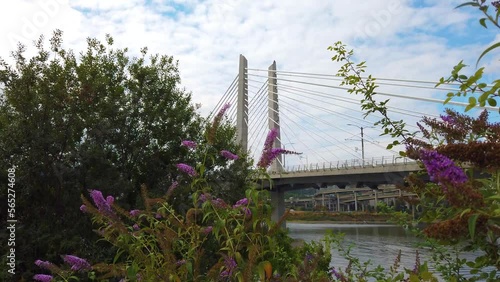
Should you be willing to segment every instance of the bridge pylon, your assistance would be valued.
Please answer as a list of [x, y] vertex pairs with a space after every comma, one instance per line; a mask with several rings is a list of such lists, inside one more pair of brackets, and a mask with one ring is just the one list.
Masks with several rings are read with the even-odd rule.
[[[268, 71], [268, 118], [269, 130], [276, 129], [278, 133], [275, 139], [273, 144], [273, 148], [281, 148], [280, 118], [279, 117], [278, 94], [277, 82], [276, 65], [276, 61], [272, 61], [274, 62], [269, 66]], [[283, 172], [283, 156], [281, 153], [273, 162], [270, 167], [271, 172]]]
[[247, 60], [244, 56], [240, 54], [239, 61], [238, 89], [237, 106], [236, 126], [237, 134], [237, 142], [241, 145], [243, 152], [248, 153], [248, 79], [247, 68], [248, 64]]

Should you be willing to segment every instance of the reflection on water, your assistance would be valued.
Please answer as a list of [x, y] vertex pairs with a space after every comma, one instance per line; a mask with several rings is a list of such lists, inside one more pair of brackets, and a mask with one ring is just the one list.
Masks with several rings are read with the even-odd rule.
[[[359, 258], [362, 261], [371, 260], [375, 266], [380, 265], [387, 269], [393, 263], [400, 249], [402, 253], [402, 265], [408, 268], [413, 268], [415, 261], [415, 245], [420, 241], [411, 232], [399, 226], [389, 225], [355, 224], [324, 224], [320, 223], [316, 224], [296, 223], [287, 222], [287, 226], [289, 229], [291, 238], [302, 239], [307, 242], [312, 241], [320, 241], [329, 229], [336, 233], [340, 232], [345, 234], [346, 247], [350, 242], [355, 244], [352, 250], [352, 255]], [[339, 266], [343, 268], [347, 267], [347, 261], [337, 255], [336, 250], [332, 250], [332, 265]]]
[[[409, 231], [400, 226], [376, 224], [339, 224], [317, 223], [299, 223], [287, 222], [287, 226], [290, 236], [295, 239], [301, 239], [307, 242], [322, 240], [327, 231], [340, 232], [345, 234], [345, 247], [354, 242], [351, 254], [362, 262], [369, 260], [373, 263], [373, 268], [379, 264], [387, 270], [394, 262], [400, 249], [401, 251], [401, 265], [406, 268], [413, 269], [415, 264], [415, 254], [417, 243], [422, 241]], [[332, 266], [340, 267], [344, 270], [347, 265], [347, 261], [339, 256], [335, 248], [332, 251]], [[422, 262], [428, 258], [428, 251], [419, 249], [420, 255]], [[460, 256], [470, 259], [473, 259], [476, 255], [469, 253]], [[464, 269], [464, 274], [468, 273], [468, 269]]]

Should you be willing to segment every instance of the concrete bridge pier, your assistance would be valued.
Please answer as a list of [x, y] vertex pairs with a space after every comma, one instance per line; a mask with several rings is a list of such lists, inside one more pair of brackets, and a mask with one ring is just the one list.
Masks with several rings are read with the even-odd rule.
[[[285, 213], [285, 204], [284, 189], [280, 189], [280, 187], [274, 187], [272, 188], [274, 189], [270, 190], [271, 200], [271, 205], [274, 209], [271, 216], [272, 221], [277, 222], [278, 222]], [[281, 224], [281, 228], [286, 228], [286, 222], [284, 219]]]

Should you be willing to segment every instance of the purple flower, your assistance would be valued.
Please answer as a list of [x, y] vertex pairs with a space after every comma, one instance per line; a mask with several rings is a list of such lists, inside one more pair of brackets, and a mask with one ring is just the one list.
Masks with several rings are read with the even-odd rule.
[[227, 150], [222, 150], [220, 153], [222, 156], [229, 160], [236, 160], [240, 157], [238, 155], [234, 154], [231, 152]]
[[264, 150], [260, 159], [257, 165], [258, 167], [265, 168], [269, 167], [274, 160], [281, 154], [299, 154], [299, 153], [280, 148], [273, 148], [268, 150]]
[[274, 128], [272, 128], [269, 132], [266, 138], [264, 145], [264, 150], [269, 150], [273, 148], [273, 144], [278, 135], [278, 129]]
[[109, 196], [106, 200], [104, 198], [101, 191], [95, 190], [91, 190], [90, 194], [95, 204], [100, 212], [106, 214], [112, 214], [111, 205], [113, 201], [113, 198]]
[[213, 198], [212, 197], [211, 195], [207, 193], [204, 193], [200, 195], [199, 200], [202, 203], [207, 202], [205, 201], [209, 201]]
[[141, 211], [140, 210], [134, 209], [135, 210], [131, 210], [129, 213], [131, 217], [135, 217], [139, 215]]
[[52, 265], [52, 263], [48, 261], [36, 260], [35, 262], [35, 266], [36, 265], [41, 268], [45, 269], [49, 269]]
[[134, 224], [133, 227], [134, 230], [137, 231], [140, 229], [138, 225], [139, 224]]
[[420, 251], [416, 250], [416, 255], [415, 264], [414, 266], [413, 273], [418, 274], [418, 272], [420, 268], [420, 259], [419, 252]]
[[495, 6], [495, 11], [498, 11], [500, 8], [500, 1], [492, 1], [491, 4], [494, 8]]
[[265, 141], [264, 146], [261, 157], [257, 165], [257, 166], [261, 168], [265, 168], [269, 167], [274, 160], [281, 154], [299, 154], [299, 153], [287, 150], [280, 148], [272, 148], [275, 139], [277, 138], [278, 134], [278, 130], [274, 128], [272, 129], [271, 129], [267, 136]]
[[106, 199], [107, 204], [110, 206], [114, 203], [114, 197], [111, 196], [107, 196]]
[[342, 274], [337, 271], [336, 271], [335, 267], [332, 267], [330, 270], [331, 275], [336, 276], [334, 277], [342, 281], [342, 280], [344, 277]]
[[49, 282], [52, 281], [53, 277], [54, 276], [42, 274], [37, 274], [33, 276], [33, 279], [37, 281], [45, 282]]
[[86, 205], [81, 205], [80, 207], [80, 211], [85, 213], [86, 211], [87, 213], [87, 209]]
[[230, 105], [229, 103], [225, 103], [227, 104], [223, 105], [214, 119], [214, 126], [217, 121], [217, 126], [218, 124], [224, 115], [227, 110], [229, 109]]
[[180, 163], [176, 165], [179, 170], [191, 176], [196, 176], [197, 174], [194, 168], [188, 165], [183, 163]]
[[218, 127], [226, 111], [229, 109], [230, 105], [231, 104], [227, 103], [220, 109], [218, 113], [215, 117], [213, 121], [211, 129], [212, 133], [213, 134]]
[[207, 226], [203, 231], [204, 234], [207, 235], [212, 232], [213, 228], [212, 226]]
[[311, 262], [314, 258], [314, 256], [312, 254], [308, 253], [306, 253], [305, 260], [309, 262]]
[[242, 208], [244, 212], [246, 217], [249, 218], [252, 214], [251, 210], [247, 207], [244, 207]]
[[191, 149], [195, 149], [197, 147], [197, 143], [193, 141], [187, 140], [185, 140], [181, 142], [181, 145]]
[[176, 263], [176, 266], [180, 266], [185, 264], [186, 262], [186, 260], [184, 259], [180, 260], [179, 259]]
[[163, 216], [159, 213], [156, 213], [155, 216], [156, 219], [161, 219], [162, 217]]
[[212, 200], [212, 205], [217, 208], [226, 208], [227, 206], [227, 205], [224, 201], [224, 200], [220, 198], [216, 198], [215, 200]]
[[248, 205], [248, 201], [249, 202], [247, 198], [243, 198], [243, 199], [238, 200], [234, 206], [233, 207], [233, 208], [237, 208], [239, 207]]
[[224, 256], [224, 264], [225, 270], [222, 272], [220, 274], [221, 277], [231, 277], [233, 273], [234, 270], [236, 269], [237, 265], [236, 261], [232, 258], [227, 256]]
[[452, 125], [455, 123], [455, 119], [452, 116], [448, 115], [440, 115], [441, 119], [446, 123]]
[[225, 104], [220, 110], [216, 116], [215, 116], [211, 126], [208, 131], [208, 135], [207, 138], [208, 142], [212, 144], [212, 142], [214, 142], [216, 134], [216, 132], [223, 117], [225, 113], [228, 109], [230, 106], [230, 104]]
[[76, 256], [70, 255], [66, 255], [63, 260], [71, 266], [71, 270], [75, 271], [79, 271], [90, 270], [91, 268], [90, 264], [84, 259], [80, 258]]
[[420, 157], [429, 175], [431, 181], [436, 181], [439, 183], [443, 181], [447, 181], [453, 184], [459, 184], [463, 183], [467, 181], [467, 177], [462, 169], [456, 166], [453, 161], [446, 157], [433, 150], [420, 150]]
[[167, 191], [167, 194], [169, 194], [173, 193], [173, 190], [179, 186], [177, 185], [179, 185], [177, 181], [174, 181], [170, 186]]

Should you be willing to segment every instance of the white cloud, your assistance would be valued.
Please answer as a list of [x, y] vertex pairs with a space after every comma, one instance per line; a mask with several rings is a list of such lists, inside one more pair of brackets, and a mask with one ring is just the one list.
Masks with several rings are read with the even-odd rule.
[[[129, 48], [131, 54], [138, 54], [141, 47], [148, 46], [151, 52], [170, 55], [179, 60], [182, 84], [188, 90], [193, 92], [193, 101], [203, 104], [202, 113], [206, 114], [213, 108], [237, 73], [239, 55], [243, 54], [249, 59], [249, 67], [265, 69], [276, 59], [279, 70], [334, 74], [340, 65], [329, 60], [333, 54], [325, 49], [340, 39], [354, 49], [358, 60], [367, 60], [367, 72], [383, 78], [398, 78], [414, 80], [436, 80], [440, 77], [448, 75], [452, 66], [462, 59], [473, 63], [482, 49], [493, 41], [493, 37], [481, 38], [481, 43], [472, 40], [461, 45], [452, 42], [453, 38], [472, 36], [465, 33], [470, 22], [477, 15], [469, 9], [453, 9], [460, 1], [433, 1], [421, 2], [421, 7], [416, 6], [415, 1], [406, 0], [392, 1], [378, 0], [359, 2], [315, 0], [306, 1], [190, 0], [128, 0], [124, 1], [72, 0], [26, 1], [11, 2], [0, 11], [0, 33], [3, 37], [0, 43], [0, 56], [4, 58], [14, 49], [16, 41], [30, 42], [43, 32], [47, 38], [54, 29], [59, 28], [65, 32], [65, 45], [79, 51], [84, 50], [86, 37], [97, 37], [102, 40], [107, 32], [114, 37], [116, 46]], [[388, 91], [428, 97], [437, 96], [436, 92], [412, 88], [380, 87]], [[418, 109], [417, 101], [395, 99], [399, 108]], [[356, 105], [350, 105], [351, 110], [337, 109], [340, 114], [351, 113], [361, 116]], [[290, 135], [314, 143], [311, 136], [299, 131]], [[344, 122], [332, 117], [339, 126], [353, 133], [357, 133], [355, 128], [346, 127]], [[426, 105], [423, 110], [438, 114], [439, 105]], [[345, 139], [347, 134], [334, 128], [331, 133], [339, 136], [339, 140]], [[498, 64], [488, 64], [488, 72], [499, 73]], [[379, 152], [379, 146], [366, 144], [368, 149]], [[290, 117], [290, 125], [301, 120], [296, 117]], [[334, 155], [350, 156], [341, 150]], [[310, 162], [321, 158], [310, 156]], [[310, 107], [296, 106], [307, 111]], [[296, 143], [299, 148], [299, 141], [287, 140]]]

